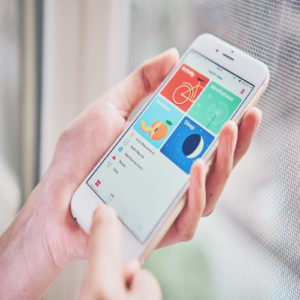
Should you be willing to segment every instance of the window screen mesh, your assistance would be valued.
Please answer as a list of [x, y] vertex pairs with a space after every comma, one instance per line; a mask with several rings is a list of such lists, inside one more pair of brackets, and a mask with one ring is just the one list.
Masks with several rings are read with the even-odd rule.
[[[131, 67], [135, 67], [142, 60], [169, 47], [176, 45], [182, 53], [197, 35], [206, 32], [210, 32], [237, 46], [268, 65], [271, 76], [269, 87], [257, 106], [263, 111], [263, 122], [249, 152], [234, 172], [220, 202], [217, 214], [210, 218], [217, 218], [222, 214], [223, 237], [228, 235], [228, 242], [238, 246], [242, 251], [244, 244], [249, 259], [242, 262], [241, 269], [249, 269], [252, 261], [263, 267], [267, 275], [258, 274], [261, 270], [254, 270], [259, 280], [245, 277], [243, 285], [248, 290], [243, 290], [239, 295], [229, 292], [220, 296], [217, 291], [212, 298], [227, 299], [300, 299], [300, 190], [299, 186], [300, 176], [300, 1], [243, 1], [239, 0], [189, 1], [132, 1]], [[244, 278], [239, 278], [229, 268], [223, 272], [225, 282], [241, 282]], [[223, 255], [230, 257], [230, 250], [224, 249]], [[228, 261], [224, 268], [235, 264], [235, 261]]]

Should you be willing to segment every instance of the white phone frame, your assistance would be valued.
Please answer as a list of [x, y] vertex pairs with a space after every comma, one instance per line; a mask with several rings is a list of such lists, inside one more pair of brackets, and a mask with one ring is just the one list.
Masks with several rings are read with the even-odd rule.
[[[248, 107], [253, 105], [260, 97], [266, 89], [269, 79], [269, 71], [266, 65], [226, 42], [208, 33], [198, 36], [184, 54], [177, 65], [153, 94], [149, 100], [125, 129], [119, 137], [93, 169], [74, 193], [71, 203], [71, 211], [73, 216], [84, 230], [89, 233], [94, 210], [100, 205], [104, 203], [87, 184], [86, 182], [91, 175], [98, 167], [136, 120], [144, 109], [153, 99], [160, 89], [175, 73], [188, 52], [193, 49], [230, 71], [236, 75], [254, 85], [254, 87], [250, 94], [230, 119], [238, 123]], [[188, 180], [178, 194], [168, 209], [159, 221], [144, 243], [140, 242], [121, 221], [123, 245], [123, 261], [126, 262], [138, 258], [143, 262], [159, 242], [180, 212], [184, 204], [185, 195], [189, 184]], [[218, 139], [217, 137], [203, 157], [206, 162], [211, 164], [218, 144]], [[234, 59], [232, 60], [222, 54], [224, 53]]]

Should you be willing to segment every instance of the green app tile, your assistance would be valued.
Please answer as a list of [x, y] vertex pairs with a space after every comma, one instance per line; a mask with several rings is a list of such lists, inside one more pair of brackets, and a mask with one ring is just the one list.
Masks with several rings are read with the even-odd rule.
[[188, 113], [188, 115], [195, 119], [195, 120], [215, 134], [218, 134], [223, 125], [230, 117], [236, 109], [241, 102], [241, 98], [238, 97], [214, 82], [211, 82], [208, 87], [204, 90], [200, 96], [191, 108]]

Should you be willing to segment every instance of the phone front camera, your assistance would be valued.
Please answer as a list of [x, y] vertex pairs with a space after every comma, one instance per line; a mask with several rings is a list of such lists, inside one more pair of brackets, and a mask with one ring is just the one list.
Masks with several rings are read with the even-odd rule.
[[219, 49], [216, 49], [216, 52], [219, 52]]

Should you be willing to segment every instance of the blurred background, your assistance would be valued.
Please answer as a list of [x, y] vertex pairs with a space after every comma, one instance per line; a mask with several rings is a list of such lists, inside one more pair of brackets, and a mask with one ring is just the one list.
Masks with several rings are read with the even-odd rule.
[[[300, 48], [300, 0], [252, 0], [105, 0], [0, 0], [0, 223], [1, 233], [8, 226], [47, 167], [53, 154], [56, 141], [62, 129], [92, 101], [99, 95], [134, 69], [143, 61], [175, 45], [182, 54], [196, 36], [205, 32], [213, 33], [251, 54], [268, 65], [271, 75], [269, 87], [258, 105], [264, 114], [262, 125], [248, 154], [234, 171], [216, 211], [208, 218], [201, 220], [196, 235], [192, 241], [156, 251], [145, 264], [158, 278], [162, 287], [164, 298], [168, 300], [197, 299], [300, 299]], [[75, 299], [78, 292], [83, 268], [83, 262], [72, 264], [51, 287], [42, 299]]]

